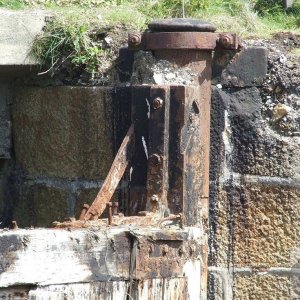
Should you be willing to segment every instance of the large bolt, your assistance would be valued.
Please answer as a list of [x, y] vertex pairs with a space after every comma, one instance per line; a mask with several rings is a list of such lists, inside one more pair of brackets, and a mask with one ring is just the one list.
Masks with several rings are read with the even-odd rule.
[[161, 97], [157, 97], [153, 100], [152, 105], [153, 109], [155, 109], [155, 110], [162, 107], [163, 105], [163, 99], [159, 98]]
[[80, 215], [79, 220], [83, 220], [85, 215], [86, 215], [87, 212], [90, 207], [88, 204], [84, 204]]
[[159, 198], [158, 195], [152, 195], [151, 198], [151, 202], [155, 203], [159, 202]]
[[139, 45], [141, 42], [141, 34], [137, 33], [132, 33], [128, 35], [128, 45], [131, 46], [135, 47]]
[[159, 205], [159, 199], [158, 195], [155, 195], [155, 194], [151, 196], [151, 210], [154, 214], [157, 210]]
[[107, 205], [108, 211], [108, 225], [111, 225], [112, 223], [112, 205], [114, 205], [110, 202], [109, 202], [105, 205]]
[[119, 203], [118, 202], [114, 202], [112, 203], [113, 209], [113, 215], [118, 215], [118, 211]]
[[18, 226], [16, 221], [14, 219], [12, 222], [12, 229], [14, 229], [14, 230], [18, 229]]
[[219, 41], [220, 45], [221, 45], [225, 48], [230, 48], [231, 45], [232, 47], [234, 42], [232, 37], [233, 36], [231, 36], [227, 34], [221, 34], [219, 37]]
[[162, 159], [160, 155], [156, 154], [152, 154], [149, 158], [149, 163], [153, 166], [157, 166], [161, 163]]

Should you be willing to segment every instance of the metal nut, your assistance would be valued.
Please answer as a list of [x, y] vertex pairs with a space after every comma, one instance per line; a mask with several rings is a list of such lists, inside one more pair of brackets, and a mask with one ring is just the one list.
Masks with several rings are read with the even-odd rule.
[[163, 105], [163, 99], [159, 98], [161, 97], [157, 97], [153, 100], [152, 105], [153, 109], [155, 109], [155, 110], [162, 107]]
[[156, 154], [152, 154], [149, 158], [149, 163], [154, 166], [158, 166], [161, 163], [162, 159], [160, 155]]
[[152, 195], [151, 197], [151, 201], [154, 202], [159, 202], [159, 198], [158, 195]]
[[230, 36], [226, 34], [221, 34], [223, 35], [220, 35], [219, 39], [219, 43], [224, 47], [226, 48], [230, 46], [232, 42], [232, 40]]
[[132, 33], [128, 35], [128, 45], [130, 46], [134, 46], [134, 47], [139, 45], [141, 42], [141, 34], [137, 33]]

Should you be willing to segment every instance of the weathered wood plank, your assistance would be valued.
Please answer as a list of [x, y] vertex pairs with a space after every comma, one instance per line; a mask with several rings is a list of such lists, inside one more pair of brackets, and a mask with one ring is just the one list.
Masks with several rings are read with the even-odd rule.
[[2, 232], [0, 235], [0, 287], [4, 287], [16, 285], [31, 284], [43, 285], [80, 282], [120, 280], [128, 276], [130, 256], [130, 242], [126, 236], [125, 231], [120, 229], [105, 231], [77, 230], [72, 231], [64, 230], [34, 229], [36, 230], [21, 230]]
[[66, 284], [44, 286], [27, 288], [10, 288], [3, 290], [0, 289], [0, 299], [7, 300], [50, 300], [66, 300], [64, 299], [73, 300], [124, 300], [128, 299], [145, 300], [151, 300], [172, 299], [176, 300], [199, 299], [196, 295], [195, 290], [198, 286], [194, 286], [193, 290], [188, 290], [188, 277], [184, 277], [180, 278], [158, 279], [152, 279], [132, 282], [131, 287], [131, 295], [128, 294], [130, 289], [130, 281], [101, 282]]
[[[0, 298], [7, 299], [13, 295], [17, 286], [23, 294], [20, 300], [27, 299], [42, 300], [49, 299], [53, 300], [68, 299], [126, 299], [127, 292], [139, 299], [162, 299], [161, 295], [175, 294], [174, 299], [186, 299], [178, 293], [183, 285], [188, 287], [184, 289], [191, 299], [200, 299], [200, 277], [205, 267], [201, 262], [199, 251], [206, 241], [203, 232], [197, 228], [186, 228], [182, 229], [175, 227], [162, 229], [158, 228], [135, 228], [129, 226], [120, 228], [67, 230], [44, 229], [0, 231]], [[170, 267], [175, 259], [181, 264], [181, 269], [173, 272]], [[136, 254], [136, 264], [130, 268], [131, 258]], [[190, 245], [200, 245], [193, 249], [194, 253], [191, 257]], [[133, 241], [137, 241], [139, 246], [134, 253]], [[143, 268], [149, 266], [144, 274], [138, 271]], [[144, 263], [141, 259], [140, 251], [144, 252]], [[183, 245], [184, 251], [179, 251], [178, 245]], [[149, 247], [154, 248], [154, 253], [148, 252]], [[169, 249], [165, 254], [164, 249]], [[163, 259], [159, 256], [162, 252]], [[152, 296], [146, 297], [145, 293]], [[15, 295], [12, 299], [18, 299]]]

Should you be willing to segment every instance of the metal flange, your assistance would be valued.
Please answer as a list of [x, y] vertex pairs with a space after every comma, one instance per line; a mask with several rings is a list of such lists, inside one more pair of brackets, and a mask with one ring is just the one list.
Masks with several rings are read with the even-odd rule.
[[230, 33], [215, 33], [215, 27], [209, 23], [204, 21], [193, 19], [168, 19], [164, 20], [157, 20], [150, 23], [149, 26], [150, 31], [142, 33], [131, 33], [128, 37], [128, 45], [130, 50], [200, 50], [214, 50], [217, 48], [237, 50], [241, 47], [240, 41], [236, 34]]

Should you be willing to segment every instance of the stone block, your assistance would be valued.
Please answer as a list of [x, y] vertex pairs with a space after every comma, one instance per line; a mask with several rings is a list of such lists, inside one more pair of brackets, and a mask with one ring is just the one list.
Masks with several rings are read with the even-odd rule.
[[1, 9], [0, 12], [0, 74], [1, 72], [1, 66], [5, 66], [10, 65], [14, 66], [19, 65], [32, 65], [37, 64], [36, 60], [30, 55], [31, 48], [35, 37], [41, 32], [45, 24], [45, 19], [47, 15], [46, 11], [38, 10], [14, 11], [5, 9]]
[[[231, 144], [227, 146], [231, 152], [230, 163], [232, 170], [237, 173], [246, 174], [267, 176], [290, 177], [297, 177], [300, 173], [300, 150], [299, 139], [280, 135], [274, 132], [263, 118], [261, 114], [262, 102], [260, 91], [255, 87], [238, 90], [224, 91], [213, 87], [212, 99], [213, 109], [216, 108], [218, 117], [214, 117], [215, 111], [212, 114], [212, 121], [215, 120], [211, 125], [211, 150], [211, 179], [215, 180], [222, 171], [222, 166], [224, 155], [221, 154], [225, 151], [223, 138], [226, 133]], [[227, 124], [225, 122], [224, 117], [227, 112], [228, 119]]]
[[234, 281], [234, 299], [239, 300], [272, 300], [276, 299], [285, 300], [295, 300], [300, 298], [293, 298], [290, 289], [292, 284], [290, 278], [281, 276], [262, 275], [244, 276], [240, 275], [236, 275]]
[[222, 172], [224, 159], [224, 153], [223, 132], [225, 128], [225, 111], [228, 100], [223, 98], [228, 98], [227, 94], [218, 88], [213, 86], [212, 89], [211, 105], [210, 128], [210, 166], [209, 170], [210, 174], [210, 181], [214, 181], [218, 180], [219, 176]]
[[291, 268], [297, 261], [295, 258], [295, 250], [300, 249], [300, 190], [295, 188], [280, 186], [273, 186], [254, 184], [250, 184], [246, 182], [241, 186], [229, 186], [224, 190], [219, 192], [218, 203], [216, 208], [214, 219], [214, 236], [215, 262], [218, 266], [227, 266], [229, 261], [236, 267], [251, 267], [256, 269], [274, 267], [284, 267]]
[[54, 87], [42, 88], [34, 87], [21, 89], [17, 94], [12, 107], [14, 144], [15, 148], [16, 159], [24, 170], [31, 176], [39, 176], [43, 175], [69, 179], [74, 178], [101, 179], [105, 178], [113, 160], [114, 145], [113, 114], [113, 102], [108, 89], [97, 87], [66, 87]]
[[13, 218], [15, 219], [20, 227], [28, 227], [32, 226], [37, 227], [51, 227], [53, 221], [63, 221], [67, 217], [69, 217], [68, 198], [70, 194], [66, 191], [61, 189], [44, 186], [40, 185], [28, 187], [25, 184], [20, 192], [20, 197], [16, 205]]
[[240, 52], [236, 53], [228, 51], [224, 51], [216, 54], [214, 58], [213, 65], [213, 73], [214, 81], [226, 86], [235, 87], [242, 87], [261, 86], [265, 77], [267, 73], [267, 66], [268, 52], [266, 48], [262, 47], [247, 47]]

